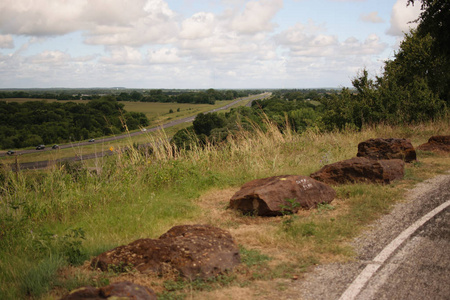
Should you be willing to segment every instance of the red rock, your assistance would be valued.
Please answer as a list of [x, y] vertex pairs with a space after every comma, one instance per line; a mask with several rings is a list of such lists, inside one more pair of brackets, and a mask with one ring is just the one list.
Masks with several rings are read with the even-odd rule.
[[106, 271], [112, 268], [119, 271], [123, 271], [122, 268], [134, 268], [142, 273], [153, 272], [162, 274], [169, 269], [178, 271], [181, 275], [190, 279], [201, 278], [211, 278], [230, 270], [240, 263], [239, 249], [229, 233], [219, 228], [207, 225], [183, 225], [174, 227], [164, 234], [158, 239], [139, 239], [127, 245], [121, 246], [101, 254], [91, 261], [91, 266]]
[[364, 157], [376, 160], [383, 159], [401, 159], [407, 162], [416, 161], [416, 154], [415, 150], [410, 141], [405, 139], [391, 138], [386, 139], [380, 138], [376, 139], [370, 139], [366, 141], [359, 143], [357, 157]]
[[[297, 212], [300, 208], [304, 208], [308, 209], [316, 207], [320, 203], [330, 203], [334, 198], [336, 194], [332, 188], [307, 176], [291, 175], [279, 176], [255, 180], [245, 183], [238, 192], [236, 192], [230, 200], [230, 208], [242, 211], [244, 213], [255, 213], [260, 216], [274, 216], [281, 215], [286, 212]], [[292, 200], [297, 204], [292, 207], [292, 203], [286, 200]]]
[[435, 151], [450, 152], [450, 135], [446, 135], [448, 136], [432, 136], [428, 141], [428, 142], [417, 147], [418, 150], [427, 151]]
[[404, 174], [404, 161], [399, 159], [381, 160], [374, 160], [363, 157], [356, 157], [351, 159], [346, 160], [327, 165], [311, 175], [312, 178], [328, 184], [339, 184], [363, 182], [389, 184], [394, 180], [403, 178]]

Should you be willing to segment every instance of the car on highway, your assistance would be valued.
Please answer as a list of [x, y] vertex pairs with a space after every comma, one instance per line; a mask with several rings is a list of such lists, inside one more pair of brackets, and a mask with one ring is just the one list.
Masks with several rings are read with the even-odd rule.
[[12, 155], [15, 154], [15, 151], [13, 150], [9, 150], [5, 153], [8, 155]]
[[56, 144], [52, 146], [52, 149], [59, 149], [60, 147], [60, 146]]
[[95, 142], [95, 139], [90, 139], [89, 142]]
[[45, 145], [40, 145], [36, 147], [36, 150], [41, 150], [45, 149]]

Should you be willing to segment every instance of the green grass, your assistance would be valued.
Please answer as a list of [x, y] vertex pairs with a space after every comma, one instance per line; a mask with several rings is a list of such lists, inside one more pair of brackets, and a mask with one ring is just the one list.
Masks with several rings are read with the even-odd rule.
[[[418, 182], [450, 169], [450, 156], [419, 152], [419, 162], [407, 165], [405, 179], [386, 186], [360, 184], [336, 186], [337, 199], [328, 205], [321, 205], [318, 210], [301, 211], [287, 224], [283, 224], [283, 217], [267, 219], [242, 216], [226, 209], [224, 204], [230, 199], [217, 192], [215, 197], [208, 192], [238, 190], [240, 185], [252, 179], [276, 175], [291, 174], [308, 175], [322, 166], [324, 158], [330, 163], [355, 156], [357, 143], [372, 137], [402, 137], [406, 133], [415, 146], [429, 138], [422, 132], [446, 133], [448, 122], [421, 124], [421, 129], [384, 126], [366, 129], [360, 132], [322, 133], [310, 130], [300, 135], [290, 132], [280, 133], [276, 127], [268, 126], [268, 132], [242, 132], [218, 148], [209, 145], [189, 151], [170, 151], [164, 133], [152, 138], [160, 144], [151, 155], [134, 150], [118, 151], [117, 155], [85, 164], [56, 167], [50, 170], [14, 173], [6, 169], [0, 169], [0, 299], [40, 298], [55, 299], [72, 289], [87, 283], [98, 286], [103, 285], [123, 275], [106, 273], [100, 274], [77, 266], [84, 261], [104, 251], [140, 238], [156, 238], [174, 225], [198, 223], [208, 223], [228, 229], [240, 245], [244, 264], [234, 272], [216, 282], [183, 283], [183, 288], [176, 289], [177, 279], [156, 278], [147, 279], [164, 300], [184, 294], [201, 298], [213, 289], [249, 288], [258, 280], [267, 281], [267, 289], [274, 278], [285, 278], [308, 270], [309, 266], [321, 262], [347, 260], [354, 255], [346, 243], [372, 221], [388, 211], [397, 199], [401, 199], [405, 189]], [[163, 287], [166, 280], [172, 280], [176, 288]], [[92, 163], [98, 167], [97, 171], [92, 170]]]
[[[124, 108], [127, 111], [140, 112], [144, 113], [149, 119], [151, 123], [151, 126], [156, 126], [163, 123], [177, 119], [179, 119], [195, 115], [199, 113], [208, 111], [217, 108], [221, 107], [233, 101], [231, 99], [226, 101], [216, 101], [215, 105], [207, 104], [199, 104], [177, 103], [157, 103], [135, 102], [120, 102], [126, 105]], [[171, 109], [174, 113], [169, 113]]]

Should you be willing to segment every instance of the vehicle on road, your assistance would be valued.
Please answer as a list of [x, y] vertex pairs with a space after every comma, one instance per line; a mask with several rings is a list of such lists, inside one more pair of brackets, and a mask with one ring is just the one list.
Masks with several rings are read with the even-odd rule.
[[95, 142], [95, 139], [90, 139], [89, 142]]
[[12, 155], [15, 154], [15, 151], [13, 150], [9, 150], [5, 153], [8, 155]]
[[40, 145], [36, 147], [36, 150], [41, 150], [45, 149], [45, 145]]
[[52, 149], [59, 149], [60, 147], [60, 146], [56, 144], [52, 146]]

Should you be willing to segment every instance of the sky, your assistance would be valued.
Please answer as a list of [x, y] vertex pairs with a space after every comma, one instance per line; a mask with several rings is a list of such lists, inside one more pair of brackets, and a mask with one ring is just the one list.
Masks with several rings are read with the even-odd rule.
[[63, 88], [116, 87], [153, 89], [248, 89], [349, 87], [353, 78], [365, 67], [372, 76], [380, 75], [385, 61], [393, 58], [405, 33], [417, 25], [409, 21], [416, 20], [420, 12], [419, 3], [407, 7], [406, 0], [0, 0], [0, 88]]

